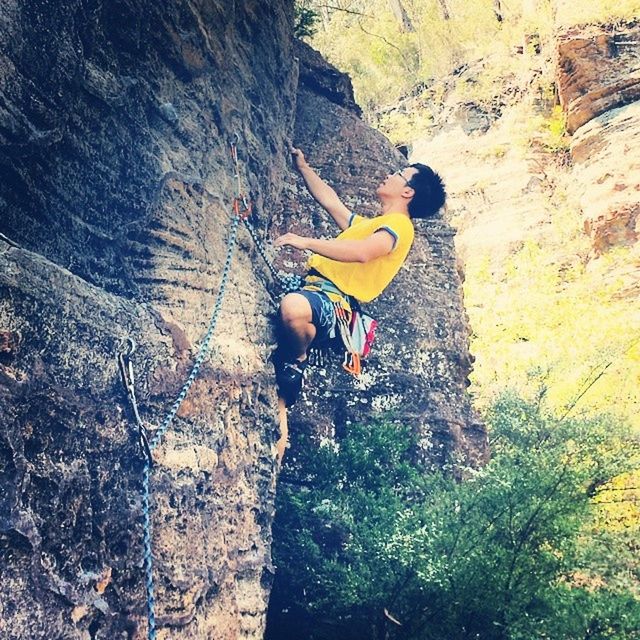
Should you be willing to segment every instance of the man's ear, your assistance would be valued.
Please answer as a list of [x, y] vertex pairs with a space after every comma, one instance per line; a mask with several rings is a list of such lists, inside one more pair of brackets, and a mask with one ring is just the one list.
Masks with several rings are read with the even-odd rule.
[[415, 194], [415, 189], [409, 186], [405, 186], [402, 192], [401, 196], [409, 200], [413, 198]]

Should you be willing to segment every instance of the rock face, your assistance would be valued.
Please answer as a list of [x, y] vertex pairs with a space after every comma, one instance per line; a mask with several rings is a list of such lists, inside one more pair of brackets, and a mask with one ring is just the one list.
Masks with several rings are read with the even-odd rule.
[[637, 53], [637, 41], [640, 30], [638, 26], [615, 30], [610, 27], [574, 28], [558, 36], [557, 52], [558, 62], [557, 83], [560, 102], [567, 114], [567, 130], [572, 134], [591, 119], [609, 110], [640, 99], [640, 64]]
[[[15, 2], [1, 8], [2, 69], [1, 158], [2, 232], [19, 247], [0, 242], [0, 329], [4, 337], [0, 376], [2, 500], [0, 510], [2, 570], [0, 634], [3, 638], [142, 638], [146, 630], [146, 602], [141, 560], [141, 463], [131, 416], [116, 365], [116, 351], [124, 336], [132, 336], [140, 347], [133, 357], [141, 412], [151, 430], [163, 420], [186, 378], [208, 322], [222, 272], [236, 182], [228, 145], [238, 136], [243, 187], [256, 202], [256, 225], [277, 200], [294, 111], [297, 70], [291, 48], [290, 2], [173, 3], [157, 5], [127, 0], [120, 2]], [[210, 356], [158, 451], [151, 482], [158, 624], [165, 638], [258, 638], [262, 632], [270, 579], [270, 532], [275, 481], [274, 441], [277, 436], [273, 376], [267, 361], [270, 332], [270, 302], [245, 231], [240, 237]]]
[[638, 55], [640, 28], [637, 24], [615, 30], [611, 27], [593, 27], [569, 30], [559, 37], [557, 49], [557, 82], [560, 102], [567, 114], [567, 130], [572, 134], [571, 153], [574, 164], [574, 191], [581, 204], [585, 229], [591, 238], [595, 255], [599, 255], [612, 246], [634, 244], [640, 235], [640, 159], [637, 152], [640, 135], [639, 105], [640, 95], [640, 59]]
[[299, 80], [300, 85], [313, 92], [325, 97], [329, 102], [341, 106], [359, 116], [363, 115], [362, 111], [355, 101], [353, 89], [350, 79], [331, 65], [328, 65], [319, 53], [301, 41], [297, 41], [296, 50], [296, 55], [300, 65], [299, 70], [300, 75]]
[[[421, 437], [423, 459], [440, 464], [457, 460], [476, 465], [486, 459], [486, 432], [473, 413], [465, 391], [471, 363], [467, 349], [468, 332], [456, 262], [452, 228], [441, 217], [416, 223], [416, 239], [407, 263], [385, 293], [366, 309], [381, 321], [376, 343], [360, 382], [342, 371], [339, 357], [333, 356], [326, 366], [311, 368], [304, 398], [295, 406], [290, 419], [294, 444], [296, 432], [307, 430], [324, 437], [339, 437], [353, 422], [364, 422], [381, 416], [411, 424]], [[301, 72], [296, 116], [295, 141], [306, 151], [307, 159], [344, 199], [347, 206], [368, 216], [379, 212], [374, 190], [387, 174], [407, 163], [379, 133], [366, 126], [358, 117], [359, 112], [343, 107], [349, 99], [337, 100], [328, 92], [317, 89], [324, 83]], [[301, 180], [287, 182], [282, 198], [282, 211], [274, 218], [278, 233], [289, 230], [305, 235], [333, 237], [339, 231], [329, 216], [316, 205], [306, 191]], [[299, 252], [292, 252], [289, 257], [299, 273], [304, 271]], [[297, 48], [304, 54], [305, 44]], [[325, 74], [332, 71], [325, 66]]]
[[[570, 154], [559, 148], [557, 136], [549, 139], [547, 125], [558, 122], [543, 88], [557, 77], [557, 68], [545, 49], [540, 57], [530, 59], [529, 73], [540, 78], [521, 94], [525, 72], [518, 77], [518, 86], [506, 85], [501, 93], [520, 96], [484, 134], [469, 131], [462, 123], [452, 123], [446, 111], [435, 123], [432, 134], [414, 142], [412, 160], [430, 163], [447, 177], [449, 189], [448, 216], [457, 229], [456, 242], [467, 273], [467, 307], [474, 331], [472, 350], [475, 354], [474, 389], [478, 403], [489, 402], [507, 386], [538, 400], [543, 389], [545, 405], [563, 415], [568, 403], [581, 396], [582, 411], [596, 413], [609, 406], [622, 407], [630, 423], [636, 421], [635, 405], [627, 399], [637, 397], [636, 366], [628, 346], [637, 332], [640, 283], [640, 245], [637, 241], [640, 194], [639, 100], [599, 114], [578, 129], [570, 139]], [[620, 353], [619, 372], [585, 395], [582, 390], [606, 352]], [[600, 259], [595, 257], [610, 247], [633, 244]], [[465, 100], [464, 94], [444, 97], [444, 105]], [[614, 58], [612, 74], [624, 77]], [[639, 41], [637, 29], [623, 38]], [[627, 56], [629, 75], [637, 68]], [[610, 76], [604, 70], [599, 76], [603, 85]], [[583, 219], [590, 237], [581, 232]], [[588, 27], [583, 41], [596, 29]], [[560, 322], [554, 314], [563, 309]], [[600, 31], [611, 34], [612, 27]]]
[[575, 180], [572, 184], [580, 202], [583, 214], [585, 231], [589, 234], [595, 255], [600, 255], [611, 247], [635, 244], [640, 237], [640, 156], [637, 151], [640, 147], [640, 100], [609, 111], [593, 119], [576, 131], [572, 139], [571, 150], [574, 165], [572, 171]]
[[[297, 141], [355, 208], [372, 212], [371, 184], [400, 161], [384, 139], [368, 130], [357, 117], [347, 81], [317, 60], [302, 69], [303, 85], [296, 96], [298, 71], [291, 38], [292, 2], [221, 3], [208, 0], [154, 6], [133, 0], [109, 3], [73, 0], [53, 4], [43, 1], [9, 3], [1, 8], [0, 194], [3, 212], [0, 222], [0, 470], [3, 494], [0, 503], [0, 635], [4, 638], [144, 638], [146, 633], [146, 600], [141, 558], [141, 457], [131, 412], [118, 372], [116, 355], [125, 337], [135, 338], [136, 389], [142, 417], [154, 434], [193, 367], [223, 275], [236, 184], [229, 144], [238, 141], [241, 186], [254, 203], [252, 221], [260, 233], [289, 229], [328, 231], [285, 164], [295, 116]], [[277, 437], [274, 379], [267, 360], [272, 338], [273, 301], [268, 292], [269, 279], [245, 230], [241, 229], [209, 357], [157, 450], [151, 479], [153, 540], [159, 638], [261, 638], [272, 575], [270, 546], [276, 471], [274, 444]], [[426, 452], [437, 461], [460, 456], [474, 462], [485, 457], [485, 434], [473, 417], [463, 389], [470, 362], [450, 230], [440, 219], [427, 224], [400, 279], [375, 309], [385, 326], [363, 392], [342, 374], [331, 372], [331, 383], [307, 396], [320, 404], [293, 415], [292, 428], [337, 429], [390, 408], [423, 431]]]

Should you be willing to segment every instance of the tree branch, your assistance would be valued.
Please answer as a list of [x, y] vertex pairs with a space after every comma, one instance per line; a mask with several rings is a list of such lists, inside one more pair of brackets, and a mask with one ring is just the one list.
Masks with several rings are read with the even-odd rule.
[[389, 41], [383, 36], [367, 31], [362, 25], [361, 21], [358, 21], [358, 25], [363, 32], [368, 35], [374, 37], [378, 38], [382, 40], [389, 46], [397, 50], [402, 55], [402, 50], [394, 44]]
[[519, 535], [519, 539], [514, 550], [504, 587], [503, 591], [505, 603], [509, 603], [513, 577], [521, 551], [528, 539], [539, 514], [555, 494], [562, 482], [568, 470], [569, 461], [566, 461], [559, 475], [545, 494], [541, 501], [527, 520]]
[[[583, 386], [583, 388], [569, 405], [566, 411], [558, 421], [563, 421], [575, 407], [579, 401], [594, 385], [605, 373], [608, 368], [614, 363], [615, 358], [605, 364], [598, 373], [593, 380], [589, 380], [598, 367], [597, 365], [593, 367], [586, 380]], [[623, 353], [626, 353], [632, 349], [636, 344], [640, 342], [640, 336], [632, 341]]]
[[322, 5], [318, 5], [318, 8], [324, 9], [328, 9], [334, 11], [338, 11], [349, 14], [364, 17], [370, 18], [374, 17], [373, 15], [360, 12], [332, 5], [324, 4]]

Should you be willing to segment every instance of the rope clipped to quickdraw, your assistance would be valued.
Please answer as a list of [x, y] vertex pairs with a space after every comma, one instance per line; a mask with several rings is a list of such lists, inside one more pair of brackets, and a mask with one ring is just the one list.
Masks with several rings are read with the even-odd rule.
[[156, 640], [155, 595], [153, 568], [152, 533], [150, 501], [150, 475], [153, 462], [152, 454], [171, 425], [210, 350], [211, 342], [217, 323], [228, 283], [231, 265], [240, 221], [250, 213], [251, 207], [241, 189], [236, 147], [233, 143], [232, 152], [237, 180], [237, 189], [232, 206], [233, 216], [227, 244], [226, 255], [218, 292], [207, 331], [200, 346], [191, 371], [187, 379], [165, 418], [149, 443], [146, 430], [139, 414], [135, 393], [133, 367], [130, 357], [135, 349], [135, 342], [129, 337], [127, 350], [118, 354], [118, 360], [122, 377], [135, 417], [141, 443], [145, 454], [142, 481], [143, 543], [143, 560], [145, 575], [147, 598], [148, 630], [148, 640]]
[[130, 336], [126, 340], [126, 345], [118, 354], [118, 363], [123, 384], [127, 392], [129, 402], [133, 411], [136, 424], [138, 431], [139, 442], [142, 452], [152, 466], [152, 455], [146, 428], [140, 416], [135, 391], [135, 383], [133, 365], [130, 358], [136, 349], [136, 343]]
[[[249, 219], [252, 210], [252, 206], [241, 192], [240, 166], [238, 155], [236, 142], [232, 142], [231, 147], [231, 153], [234, 164], [234, 173], [237, 183], [237, 194], [233, 206], [236, 215], [241, 215], [244, 223], [253, 241], [258, 252], [263, 259], [274, 279], [284, 293], [288, 293], [298, 290], [303, 285], [303, 278], [295, 273], [283, 274], [278, 271], [269, 256], [263, 243]], [[245, 210], [240, 214], [239, 209], [241, 203]], [[239, 135], [235, 134], [236, 141], [239, 139]]]
[[288, 293], [296, 291], [302, 287], [304, 280], [300, 275], [292, 273], [284, 274], [278, 271], [269, 256], [263, 243], [257, 234], [256, 230], [250, 222], [248, 218], [244, 218], [244, 223], [260, 255], [263, 259], [274, 279], [284, 293]]

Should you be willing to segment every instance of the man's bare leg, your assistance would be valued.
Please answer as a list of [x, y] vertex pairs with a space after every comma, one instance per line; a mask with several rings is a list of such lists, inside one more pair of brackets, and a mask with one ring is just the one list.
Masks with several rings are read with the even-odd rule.
[[284, 399], [278, 396], [278, 409], [279, 417], [280, 437], [277, 443], [276, 442], [278, 464], [281, 465], [288, 442], [288, 422], [286, 406]]
[[[280, 339], [281, 345], [290, 355], [292, 359], [302, 362], [306, 359], [306, 351], [316, 335], [316, 329], [312, 322], [312, 311], [308, 300], [300, 294], [292, 293], [287, 295], [283, 298], [280, 308], [280, 318], [282, 334]], [[278, 397], [278, 408], [280, 428], [280, 437], [276, 445], [279, 465], [281, 465], [288, 442], [288, 424], [286, 404], [282, 397]]]
[[305, 360], [307, 350], [316, 335], [316, 328], [312, 321], [312, 310], [309, 302], [302, 294], [292, 293], [287, 295], [281, 300], [280, 311], [280, 319], [282, 332], [281, 343], [294, 359], [301, 361]]

